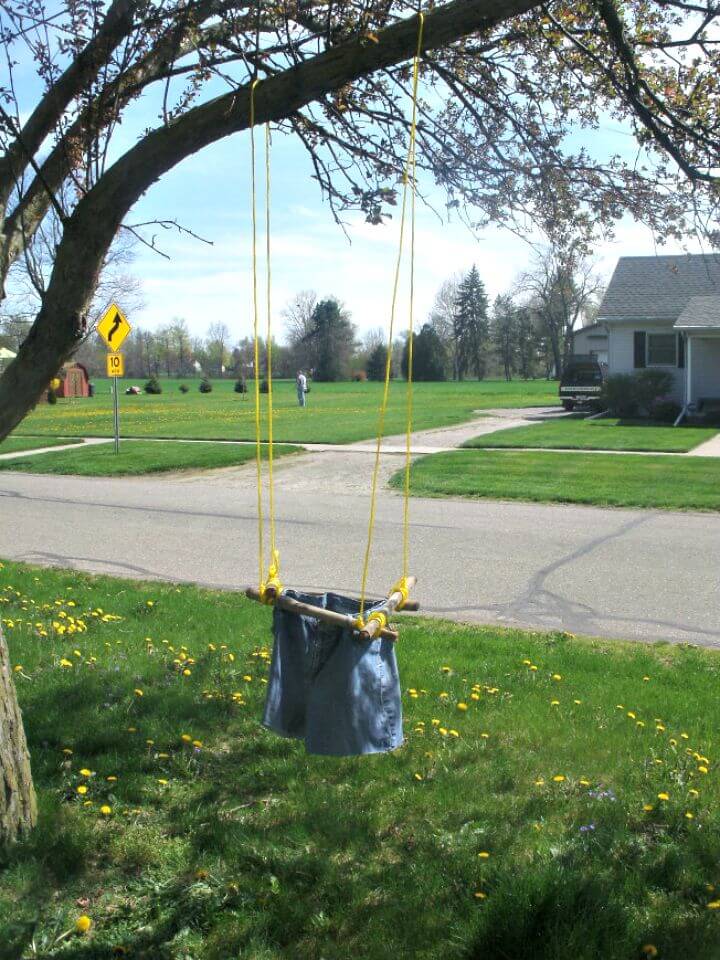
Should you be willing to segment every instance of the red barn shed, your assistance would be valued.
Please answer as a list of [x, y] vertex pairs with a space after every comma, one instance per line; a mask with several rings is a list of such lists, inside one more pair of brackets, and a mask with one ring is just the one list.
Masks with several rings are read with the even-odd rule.
[[56, 393], [59, 398], [80, 397], [86, 398], [89, 397], [89, 376], [86, 367], [79, 363], [74, 363], [64, 366], [60, 374], [61, 383]]

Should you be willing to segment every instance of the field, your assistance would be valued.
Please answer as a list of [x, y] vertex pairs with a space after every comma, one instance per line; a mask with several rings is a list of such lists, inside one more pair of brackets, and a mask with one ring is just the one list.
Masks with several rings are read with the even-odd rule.
[[[225, 467], [245, 463], [255, 458], [255, 445], [165, 442], [125, 440], [121, 442], [119, 454], [115, 453], [113, 443], [88, 446], [60, 452], [35, 455], [31, 457], [0, 461], [0, 470], [88, 476], [142, 475], [152, 473]], [[287, 445], [273, 445], [275, 458], [301, 450], [300, 448]]]
[[[198, 392], [198, 381], [188, 381], [191, 391], [184, 395], [178, 391], [179, 380], [162, 380], [163, 395], [120, 396], [121, 436], [249, 440], [254, 438], [254, 402], [234, 392], [232, 380], [214, 381], [213, 393], [203, 395]], [[311, 384], [307, 409], [298, 408], [294, 382], [280, 381], [274, 389], [275, 439], [284, 442], [350, 442], [375, 436], [382, 385], [377, 383]], [[459, 423], [472, 418], [474, 411], [498, 407], [557, 404], [557, 383], [539, 381], [469, 381], [461, 383], [423, 383], [414, 385], [415, 430]], [[92, 399], [59, 401], [56, 406], [40, 405], [24, 421], [17, 433], [57, 436], [111, 436], [113, 432], [111, 395], [107, 381], [98, 381], [98, 394]], [[404, 382], [392, 383], [385, 431], [387, 435], [405, 432], [406, 386]]]
[[[456, 452], [435, 454], [417, 459], [412, 468], [412, 493], [417, 496], [458, 496], [472, 498], [516, 499], [532, 501], [688, 510], [720, 510], [720, 459], [715, 458], [621, 454], [563, 453], [500, 450], [492, 451], [463, 449]], [[392, 478], [393, 486], [402, 487], [403, 475], [399, 473]]]
[[[232, 594], [114, 580], [8, 564], [0, 572], [0, 609], [27, 729], [40, 805], [40, 825], [28, 839], [0, 856], [0, 959], [124, 957], [152, 960], [321, 960], [411, 960], [436, 958], [566, 960], [717, 957], [720, 936], [720, 790], [717, 771], [719, 654], [697, 648], [582, 640], [567, 634], [481, 629], [417, 620], [406, 623], [398, 647], [404, 695], [406, 745], [392, 755], [339, 759], [307, 756], [301, 745], [275, 737], [258, 725], [267, 667], [270, 612]], [[76, 932], [81, 916], [89, 931]]]
[[649, 424], [641, 422], [628, 422], [612, 419], [589, 420], [572, 418], [564, 418], [557, 421], [549, 421], [531, 426], [506, 429], [485, 437], [481, 436], [467, 442], [464, 446], [473, 447], [584, 449], [673, 452], [683, 453], [690, 450], [716, 435], [718, 429], [709, 427], [693, 427]]
[[46, 447], [61, 445], [66, 441], [60, 439], [56, 439], [45, 437], [25, 437], [11, 436], [0, 442], [0, 455], [5, 454], [14, 453]]

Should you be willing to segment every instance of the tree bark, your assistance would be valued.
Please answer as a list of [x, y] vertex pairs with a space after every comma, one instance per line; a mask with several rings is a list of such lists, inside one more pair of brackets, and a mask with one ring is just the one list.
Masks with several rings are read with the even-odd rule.
[[8, 649], [0, 627], [0, 844], [12, 842], [35, 825], [37, 812], [35, 792], [32, 779], [29, 756], [18, 702], [10, 665]]
[[[91, 299], [105, 256], [122, 221], [137, 199], [161, 176], [185, 158], [217, 140], [248, 127], [250, 90], [248, 85], [195, 108], [148, 135], [118, 160], [79, 203], [67, 222], [43, 305], [30, 333], [0, 380], [0, 441], [9, 434], [36, 403], [49, 382], [78, 344], [82, 317]], [[300, 65], [260, 82], [255, 97], [257, 124], [285, 119], [310, 103], [355, 80], [412, 57], [417, 41], [417, 17], [410, 17], [379, 32], [376, 42], [349, 42], [332, 48]], [[435, 49], [539, 6], [539, 0], [455, 0], [425, 17], [424, 49]]]

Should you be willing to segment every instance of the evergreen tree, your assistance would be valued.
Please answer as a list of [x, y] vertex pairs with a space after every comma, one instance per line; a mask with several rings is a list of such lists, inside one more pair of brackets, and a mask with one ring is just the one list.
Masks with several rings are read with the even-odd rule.
[[[436, 331], [431, 324], [425, 323], [418, 334], [413, 334], [413, 381], [443, 381], [447, 379], [447, 354], [444, 346]], [[407, 379], [408, 375], [409, 355], [409, 337], [403, 349], [401, 368], [403, 376]]]
[[366, 368], [366, 373], [369, 380], [376, 381], [384, 381], [385, 377], [387, 360], [387, 347], [383, 344], [377, 344], [371, 351], [368, 357]]
[[319, 301], [313, 311], [310, 323], [310, 329], [304, 340], [311, 344], [316, 361], [313, 377], [316, 381], [332, 382], [345, 379], [349, 376], [351, 360], [354, 347], [355, 329], [347, 314], [334, 299]]
[[491, 337], [498, 355], [506, 380], [510, 381], [516, 368], [518, 348], [517, 338], [518, 310], [509, 295], [499, 295], [494, 302], [491, 329]]
[[474, 371], [478, 379], [482, 379], [486, 371], [487, 352], [489, 337], [488, 301], [484, 285], [474, 264], [472, 269], [461, 281], [455, 303], [454, 329], [455, 343], [455, 373], [458, 379], [462, 380], [468, 371]]

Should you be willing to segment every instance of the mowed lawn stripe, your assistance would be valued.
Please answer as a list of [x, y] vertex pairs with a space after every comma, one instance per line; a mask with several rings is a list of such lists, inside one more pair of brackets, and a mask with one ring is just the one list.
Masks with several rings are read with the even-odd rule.
[[[434, 497], [453, 496], [587, 504], [613, 506], [714, 511], [720, 509], [720, 459], [623, 454], [595, 454], [518, 451], [489, 451], [464, 449], [456, 452], [435, 454], [421, 458], [413, 464], [411, 488], [414, 495]], [[402, 487], [403, 475], [398, 472], [391, 481], [395, 487]]]
[[[20, 457], [0, 462], [0, 469], [32, 473], [95, 476], [139, 475], [163, 472], [226, 467], [245, 463], [255, 458], [255, 445], [199, 443], [164, 441], [121, 440], [119, 454], [115, 453], [114, 444], [110, 442], [55, 453], [50, 452], [25, 458]], [[274, 445], [274, 457], [301, 452], [301, 448], [289, 445]], [[263, 448], [263, 458], [267, 458], [267, 448]]]
[[616, 419], [590, 420], [564, 418], [557, 421], [550, 421], [498, 431], [490, 435], [477, 437], [464, 443], [466, 447], [538, 448], [648, 451], [684, 453], [715, 436], [718, 431], [712, 427], [693, 427], [624, 422]]

